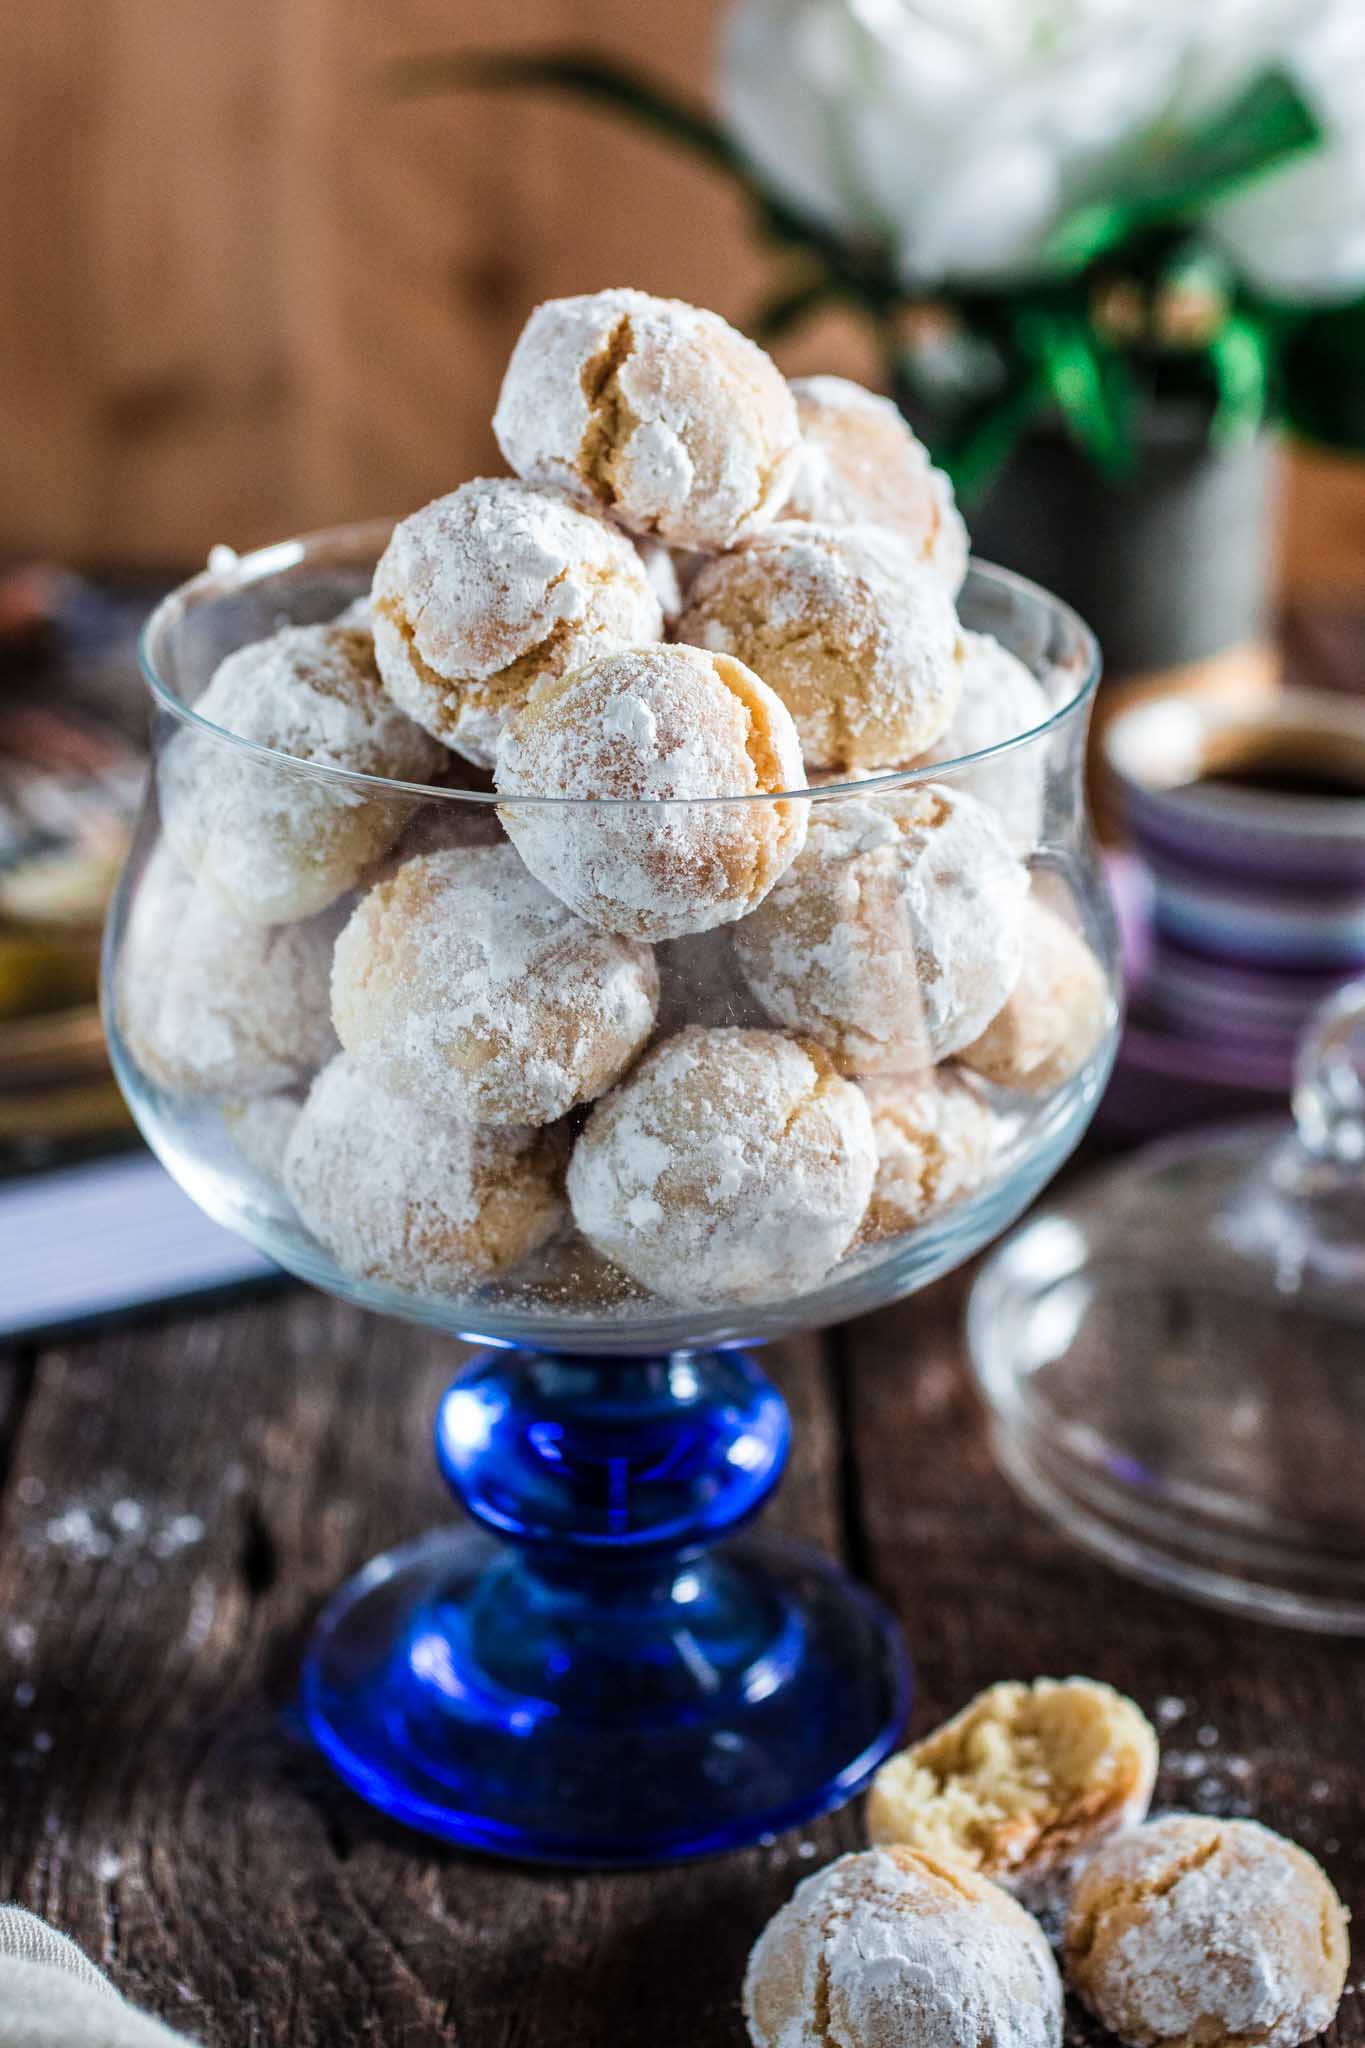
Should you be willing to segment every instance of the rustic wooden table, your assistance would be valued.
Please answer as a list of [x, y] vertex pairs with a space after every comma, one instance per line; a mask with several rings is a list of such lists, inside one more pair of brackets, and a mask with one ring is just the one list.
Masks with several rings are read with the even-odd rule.
[[[447, 1851], [385, 1824], [331, 1779], [291, 1724], [295, 1674], [308, 1625], [327, 1590], [371, 1553], [447, 1516], [428, 1445], [433, 1408], [462, 1347], [294, 1290], [266, 1299], [12, 1356], [7, 1365], [0, 1600], [0, 1889], [73, 1933], [131, 1997], [213, 2048], [574, 2048], [616, 2043], [725, 2048], [744, 2040], [736, 1996], [748, 1944], [801, 1875], [861, 1840], [856, 1806], [750, 1852], [659, 1871], [591, 1876], [499, 1865]], [[774, 1519], [830, 1547], [880, 1590], [905, 1622], [918, 1664], [915, 1727], [925, 1727], [1000, 1675], [1094, 1672], [1135, 1695], [1161, 1725], [1166, 1749], [1160, 1800], [1220, 1813], [1253, 1812], [1318, 1853], [1357, 1912], [1365, 1909], [1365, 1648], [1235, 1622], [1127, 1584], [1057, 1540], [998, 1478], [962, 1366], [960, 1278], [895, 1309], [768, 1354], [796, 1417], [796, 1455]], [[1365, 1986], [1353, 1978], [1336, 2031], [1343, 2042], [1365, 2042]]]

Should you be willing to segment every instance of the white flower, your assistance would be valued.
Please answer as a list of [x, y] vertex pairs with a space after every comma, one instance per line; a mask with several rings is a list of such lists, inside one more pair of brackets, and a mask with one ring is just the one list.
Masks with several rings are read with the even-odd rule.
[[[1232, 101], [1267, 65], [1284, 59], [1323, 14], [1353, 18], [1365, 0], [739, 0], [728, 21], [722, 49], [722, 102], [729, 125], [758, 168], [798, 209], [839, 232], [866, 232], [890, 242], [907, 285], [1006, 281], [1038, 272], [1048, 234], [1076, 205], [1115, 190], [1159, 137], [1176, 139]], [[1328, 205], [1322, 184], [1309, 188], [1319, 246], [1304, 241], [1304, 270], [1340, 267], [1344, 226], [1353, 243], [1358, 229], [1357, 178], [1350, 199]], [[1275, 183], [1305, 179], [1316, 167], [1306, 163], [1264, 180], [1253, 199], [1269, 206]], [[1221, 208], [1220, 224], [1230, 248], [1239, 230], [1236, 207], [1253, 202], [1251, 194]], [[1342, 124], [1360, 162], [1365, 167], [1360, 118]]]
[[1319, 0], [1302, 32], [1291, 40], [1282, 58], [1325, 133], [1324, 145], [1258, 181], [1215, 208], [1209, 218], [1213, 233], [1245, 278], [1265, 294], [1288, 302], [1333, 302], [1355, 298], [1365, 287], [1365, 4], [1360, 0]]

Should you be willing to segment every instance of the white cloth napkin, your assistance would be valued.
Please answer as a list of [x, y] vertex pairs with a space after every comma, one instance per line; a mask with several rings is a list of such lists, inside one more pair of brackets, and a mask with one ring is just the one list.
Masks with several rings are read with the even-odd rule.
[[185, 2037], [171, 2032], [157, 2020], [130, 2007], [74, 1943], [18, 1906], [0, 1906], [0, 2048], [187, 2048]]

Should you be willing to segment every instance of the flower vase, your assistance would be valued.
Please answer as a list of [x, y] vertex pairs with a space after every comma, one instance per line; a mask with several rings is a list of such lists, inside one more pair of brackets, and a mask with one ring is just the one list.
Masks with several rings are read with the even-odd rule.
[[[1116, 480], [1103, 474], [1058, 425], [1029, 435], [970, 511], [974, 549], [1054, 588], [1094, 623], [1107, 664], [1092, 733], [1092, 762], [1110, 717], [1140, 696], [1192, 691], [1238, 707], [1264, 700], [1277, 685], [1278, 661], [1271, 635], [1279, 455], [1273, 435], [1264, 432], [1229, 445], [1210, 442], [1207, 411], [1195, 404], [1166, 402], [1150, 406], [1136, 433], [1137, 455], [1132, 477]], [[1101, 825], [1108, 825], [1108, 808], [1098, 791]]]

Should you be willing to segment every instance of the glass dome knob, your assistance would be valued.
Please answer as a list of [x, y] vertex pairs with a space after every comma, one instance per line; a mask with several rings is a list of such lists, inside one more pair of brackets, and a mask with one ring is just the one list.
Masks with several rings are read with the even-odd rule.
[[1365, 979], [1348, 985], [1316, 1011], [1300, 1044], [1296, 1065], [1293, 1107], [1299, 1142], [1315, 1158], [1348, 1169], [1365, 1170]]

